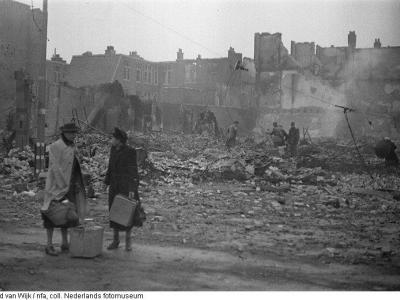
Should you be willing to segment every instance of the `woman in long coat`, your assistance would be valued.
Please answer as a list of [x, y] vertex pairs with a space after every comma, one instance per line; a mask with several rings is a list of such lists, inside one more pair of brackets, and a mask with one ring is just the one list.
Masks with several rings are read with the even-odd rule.
[[41, 210], [43, 224], [47, 232], [47, 245], [45, 250], [48, 255], [55, 256], [59, 254], [55, 251], [52, 241], [54, 228], [61, 228], [62, 238], [61, 248], [62, 252], [68, 251], [69, 247], [67, 237], [68, 234], [67, 229], [78, 225], [78, 221], [56, 226], [45, 214], [53, 201], [59, 202], [67, 200], [75, 205], [80, 220], [83, 220], [87, 211], [87, 203], [80, 165], [76, 154], [76, 150], [74, 142], [77, 133], [79, 129], [74, 123], [68, 123], [61, 127], [61, 135], [59, 139], [49, 146], [49, 166], [45, 189], [44, 201]]
[[[120, 194], [127, 197], [135, 197], [137, 200], [138, 194], [139, 179], [136, 156], [136, 150], [126, 145], [127, 139], [127, 134], [123, 131], [117, 128], [114, 129], [114, 130], [108, 168], [104, 184], [109, 185], [109, 209], [110, 209], [116, 195]], [[117, 249], [120, 243], [119, 236], [119, 231], [126, 231], [126, 251], [131, 251], [131, 230], [132, 226], [126, 227], [120, 225], [114, 222], [110, 221], [110, 227], [113, 228], [113, 242], [108, 246], [108, 250]]]

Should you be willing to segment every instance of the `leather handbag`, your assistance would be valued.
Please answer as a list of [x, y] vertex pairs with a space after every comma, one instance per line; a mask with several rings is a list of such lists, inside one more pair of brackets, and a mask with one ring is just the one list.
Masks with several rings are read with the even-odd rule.
[[136, 190], [135, 195], [136, 204], [132, 220], [132, 226], [137, 227], [141, 227], [146, 219], [146, 214], [144, 210], [142, 204], [141, 206], [141, 201], [139, 197], [139, 194]]
[[74, 223], [79, 222], [79, 218], [77, 214], [76, 206], [71, 202], [64, 203], [56, 200], [50, 202], [49, 208], [45, 211], [43, 212], [49, 220], [57, 226], [61, 226], [65, 225], [69, 223]]

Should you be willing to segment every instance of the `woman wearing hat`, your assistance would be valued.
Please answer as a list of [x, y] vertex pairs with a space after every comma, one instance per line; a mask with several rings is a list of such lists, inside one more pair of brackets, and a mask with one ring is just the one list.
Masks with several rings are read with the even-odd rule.
[[60, 138], [49, 146], [49, 165], [45, 189], [44, 202], [41, 209], [42, 213], [43, 224], [47, 232], [47, 245], [45, 250], [48, 255], [55, 256], [59, 254], [55, 251], [52, 241], [54, 228], [61, 228], [62, 238], [61, 251], [65, 252], [69, 250], [67, 235], [68, 235], [67, 228], [77, 226], [80, 221], [70, 222], [63, 225], [57, 226], [46, 216], [46, 212], [53, 201], [57, 201], [61, 202], [67, 200], [75, 204], [79, 218], [82, 220], [86, 213], [86, 200], [80, 165], [76, 155], [76, 150], [74, 142], [77, 133], [79, 129], [74, 123], [68, 123], [60, 128], [61, 134]]
[[[108, 168], [104, 184], [109, 185], [109, 210], [111, 207], [115, 196], [119, 194], [132, 197], [138, 197], [138, 188], [139, 180], [136, 156], [136, 150], [126, 145], [127, 139], [127, 134], [118, 128], [114, 128], [112, 143]], [[121, 230], [126, 232], [126, 236], [125, 251], [131, 251], [131, 227], [125, 227], [110, 221], [110, 227], [113, 228], [113, 242], [108, 246], [108, 250], [117, 249], [120, 243], [119, 236], [119, 231]]]

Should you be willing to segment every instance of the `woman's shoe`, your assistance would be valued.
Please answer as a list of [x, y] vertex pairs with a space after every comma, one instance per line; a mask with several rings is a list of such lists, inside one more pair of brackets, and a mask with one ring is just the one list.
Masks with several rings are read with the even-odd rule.
[[119, 241], [114, 241], [106, 248], [109, 250], [113, 250], [118, 248], [119, 246]]
[[58, 256], [58, 254], [54, 248], [53, 246], [48, 246], [45, 248], [45, 252], [47, 255], [54, 256]]

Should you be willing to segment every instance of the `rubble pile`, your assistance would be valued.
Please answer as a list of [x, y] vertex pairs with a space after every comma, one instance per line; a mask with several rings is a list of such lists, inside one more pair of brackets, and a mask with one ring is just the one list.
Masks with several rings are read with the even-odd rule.
[[88, 174], [90, 178], [90, 182], [87, 184], [91, 185], [96, 193], [100, 193], [104, 191], [104, 187], [103, 183], [104, 179], [107, 169], [110, 150], [109, 147], [110, 143], [110, 139], [100, 134], [91, 133], [91, 134], [80, 135], [76, 140], [76, 143], [81, 162], [82, 172]]
[[[294, 257], [304, 257], [325, 262], [342, 262], [355, 264], [386, 263], [400, 259], [398, 230], [399, 226], [400, 196], [397, 192], [400, 182], [398, 174], [380, 168], [382, 161], [376, 161], [366, 145], [360, 148], [367, 163], [376, 167], [368, 173], [360, 163], [356, 153], [351, 144], [342, 144], [328, 140], [317, 141], [313, 144], [301, 146], [296, 160], [280, 154], [268, 140], [244, 139], [229, 152], [224, 149], [224, 142], [205, 136], [155, 134], [146, 136], [130, 136], [130, 144], [144, 149], [148, 154], [146, 161], [140, 168], [141, 186], [140, 190], [148, 220], [135, 234], [136, 239], [192, 245], [219, 250], [228, 249], [243, 256], [247, 253], [272, 253]], [[79, 136], [77, 142], [84, 172], [91, 175], [91, 181], [96, 192], [102, 194], [97, 200], [89, 199], [91, 217], [106, 226], [108, 222], [107, 203], [103, 182], [109, 158], [110, 139], [101, 135], [91, 134]], [[0, 222], [14, 222], [40, 225], [40, 201], [29, 201], [34, 198], [32, 192], [19, 192], [16, 196], [11, 189], [7, 195], [14, 201], [7, 201], [0, 217]], [[346, 165], [357, 165], [357, 169], [339, 167], [341, 163]], [[306, 160], [317, 160], [315, 164], [301, 164]], [[23, 190], [30, 191], [29, 185]]]
[[0, 174], [14, 181], [21, 182], [25, 182], [30, 180], [33, 176], [34, 154], [29, 146], [26, 146], [23, 150], [16, 148], [11, 149], [8, 153], [3, 159], [0, 163]]
[[[255, 188], [263, 189], [268, 185], [268, 189], [273, 190], [289, 184], [334, 186], [338, 185], [347, 188], [360, 187], [366, 187], [378, 189], [395, 189], [400, 186], [395, 174], [385, 174], [374, 169], [383, 162], [375, 157], [372, 146], [365, 141], [359, 146], [368, 169], [360, 162], [357, 151], [351, 141], [347, 143], [341, 143], [331, 139], [325, 139], [315, 140], [313, 144], [307, 144], [299, 146], [298, 157], [293, 159], [279, 153], [278, 149], [274, 148], [270, 139], [255, 135], [240, 139], [237, 146], [230, 151], [226, 151], [223, 141], [207, 135], [187, 135], [158, 133], [147, 135], [141, 135], [130, 133], [128, 143], [144, 153], [140, 159], [139, 170], [143, 184], [161, 184], [191, 186], [202, 182], [215, 181], [227, 181], [234, 180], [244, 182], [255, 182]], [[77, 137], [76, 143], [81, 161], [83, 172], [90, 175], [90, 183], [96, 193], [104, 192], [103, 180], [107, 169], [110, 147], [110, 136], [94, 133], [84, 133]], [[32, 178], [33, 153], [28, 146], [23, 152], [13, 148], [1, 162], [1, 174], [8, 177], [17, 179], [21, 182], [27, 182]], [[368, 175], [373, 174], [373, 181]], [[352, 186], [348, 186], [350, 181]]]

